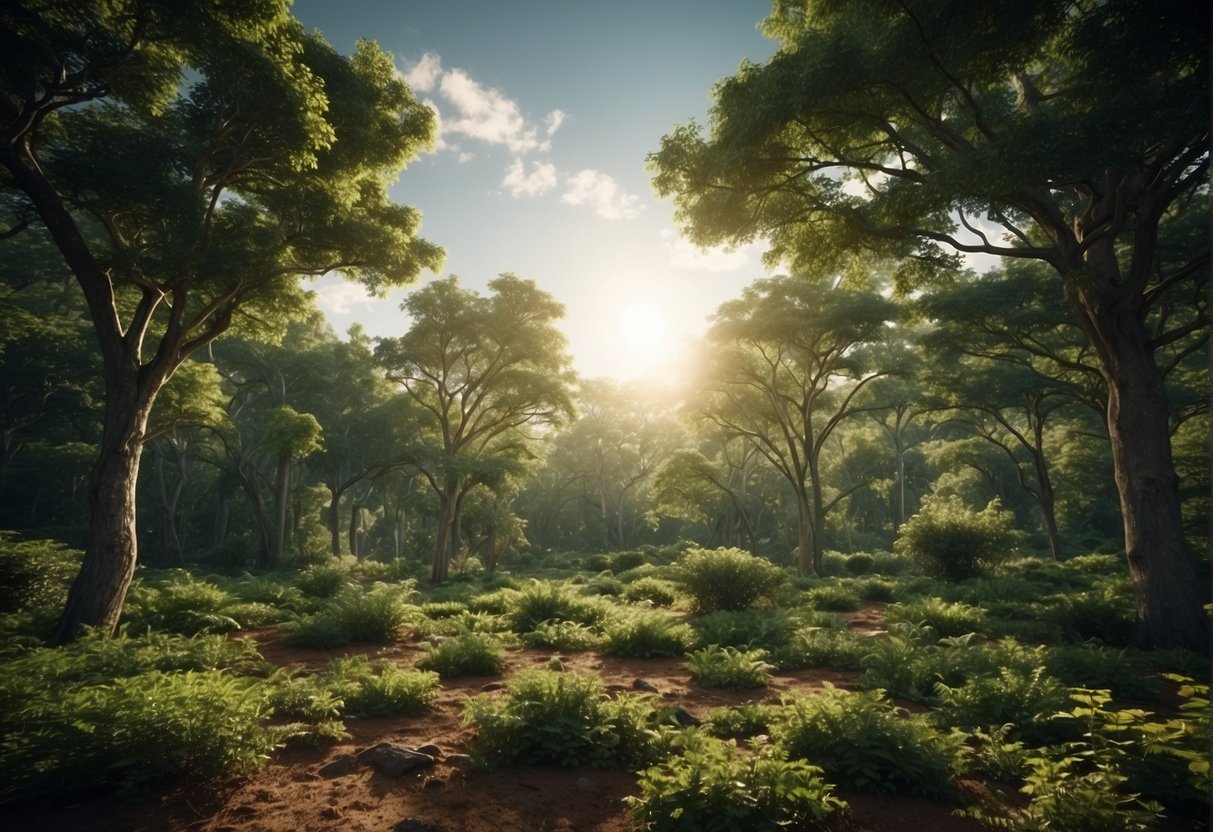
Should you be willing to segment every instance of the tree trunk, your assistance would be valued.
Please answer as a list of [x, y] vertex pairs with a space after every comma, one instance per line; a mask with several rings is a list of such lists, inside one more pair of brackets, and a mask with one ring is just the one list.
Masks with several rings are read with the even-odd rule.
[[1144, 649], [1181, 647], [1208, 654], [1210, 644], [1209, 621], [1201, 611], [1207, 596], [1197, 579], [1187, 550], [1179, 507], [1178, 481], [1171, 454], [1168, 409], [1162, 377], [1153, 359], [1143, 328], [1137, 321], [1098, 321], [1106, 326], [1112, 360], [1103, 368], [1108, 385], [1108, 428], [1124, 526], [1126, 556], [1136, 599], [1138, 621], [1135, 642]]
[[81, 569], [72, 586], [53, 640], [58, 645], [73, 641], [86, 626], [111, 634], [116, 629], [137, 561], [136, 489], [143, 440], [156, 386], [149, 385], [153, 392], [139, 392], [133, 379], [127, 385], [107, 385], [105, 427], [98, 460], [93, 471], [89, 492], [90, 525], [89, 536]]
[[456, 494], [453, 487], [449, 486], [439, 494], [440, 508], [436, 533], [434, 555], [430, 579], [432, 583], [439, 583], [445, 581], [449, 576], [450, 558], [450, 543], [455, 517], [455, 510]]
[[813, 574], [820, 576], [820, 565], [815, 563], [815, 559], [810, 517], [811, 511], [807, 494], [802, 488], [797, 491], [798, 523], [798, 571], [801, 576], [806, 576]]
[[339, 508], [342, 491], [334, 485], [329, 485], [330, 499], [327, 509], [327, 516], [330, 535], [330, 545], [331, 553], [334, 559], [339, 559], [341, 555], [341, 529]]

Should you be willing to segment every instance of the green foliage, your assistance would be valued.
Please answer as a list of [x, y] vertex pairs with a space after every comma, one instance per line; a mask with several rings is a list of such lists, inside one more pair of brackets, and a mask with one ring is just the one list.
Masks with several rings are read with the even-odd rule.
[[0, 532], [0, 613], [60, 607], [65, 603], [70, 582], [79, 570], [82, 553], [53, 540], [19, 540], [10, 532]]
[[617, 574], [640, 567], [646, 563], [646, 559], [644, 553], [640, 551], [626, 551], [614, 554], [610, 560], [610, 569]]
[[962, 734], [940, 732], [927, 716], [907, 714], [889, 703], [880, 691], [852, 693], [827, 686], [813, 696], [791, 695], [784, 698], [781, 713], [771, 727], [771, 736], [791, 757], [810, 760], [822, 768], [826, 776], [845, 786], [879, 794], [898, 790], [935, 797], [949, 797], [955, 794], [949, 779], [961, 769], [963, 740]]
[[295, 582], [296, 587], [305, 594], [313, 597], [324, 598], [332, 598], [338, 595], [350, 582], [349, 572], [345, 565], [339, 562], [311, 566], [299, 573]]
[[787, 645], [798, 624], [786, 610], [750, 610], [719, 610], [694, 619], [692, 625], [697, 634], [701, 645], [731, 646], [748, 649], [762, 649], [772, 654], [779, 652]]
[[976, 730], [971, 733], [978, 746], [973, 754], [970, 770], [983, 775], [997, 782], [1004, 783], [1016, 782], [1021, 780], [1029, 754], [1022, 741], [1007, 739], [1016, 726], [1010, 724], [1005, 724], [987, 731]]
[[969, 509], [959, 497], [935, 498], [925, 499], [920, 510], [901, 527], [894, 549], [900, 554], [904, 554], [916, 561], [928, 574], [954, 581], [982, 575], [1006, 558], [1015, 542], [1013, 513], [1003, 510], [996, 499], [979, 512]]
[[806, 627], [798, 630], [784, 647], [774, 654], [774, 661], [778, 667], [786, 669], [806, 667], [823, 667], [852, 670], [861, 668], [864, 657], [868, 654], [871, 640], [849, 629], [833, 627]]
[[221, 671], [189, 671], [182, 673], [148, 671], [109, 682], [27, 690], [19, 706], [5, 712], [13, 716], [0, 741], [0, 767], [10, 786], [66, 792], [103, 787], [136, 790], [153, 781], [182, 774], [206, 778], [228, 773], [248, 774], [264, 764], [273, 739], [260, 726], [268, 712], [259, 685]]
[[740, 610], [754, 605], [757, 601], [771, 593], [786, 581], [786, 574], [771, 563], [739, 549], [720, 548], [715, 550], [691, 549], [678, 560], [675, 574], [677, 582], [690, 597], [697, 612], [704, 613], [720, 610]]
[[412, 591], [411, 585], [379, 585], [368, 591], [350, 591], [340, 596], [332, 602], [322, 615], [333, 618], [351, 642], [388, 643], [396, 639], [410, 615], [410, 608], [405, 599]]
[[846, 804], [832, 794], [832, 786], [821, 779], [821, 770], [801, 760], [788, 760], [775, 748], [765, 747], [756, 754], [742, 754], [733, 743], [703, 736], [680, 753], [639, 774], [640, 795], [629, 799], [637, 829], [647, 832], [770, 832], [788, 828], [803, 829], [813, 827], [846, 810]]
[[647, 602], [659, 607], [668, 607], [675, 603], [678, 597], [676, 586], [672, 581], [651, 577], [641, 577], [625, 586], [623, 593], [623, 598], [630, 603]]
[[1028, 672], [1015, 668], [1002, 668], [996, 674], [968, 679], [963, 685], [956, 687], [937, 685], [936, 692], [939, 703], [941, 720], [948, 725], [966, 729], [992, 729], [1005, 724], [1014, 726], [1013, 732], [1016, 737], [1031, 742], [1041, 742], [1056, 738], [1057, 732], [1052, 720], [1057, 710], [1067, 703], [1068, 689], [1055, 679], [1041, 666]]
[[734, 706], [717, 708], [710, 712], [704, 722], [704, 729], [714, 736], [721, 738], [748, 738], [767, 733], [780, 712], [779, 706], [749, 702]]
[[606, 624], [602, 648], [603, 652], [609, 655], [642, 658], [682, 655], [696, 643], [696, 634], [690, 626], [679, 622], [664, 612], [658, 611], [634, 610], [618, 616]]
[[334, 659], [325, 677], [325, 683], [334, 694], [344, 702], [344, 713], [380, 716], [395, 714], [415, 715], [425, 710], [436, 696], [439, 686], [439, 674], [422, 670], [404, 669], [387, 660], [372, 662], [362, 655], [343, 659]]
[[418, 662], [417, 667], [434, 671], [443, 678], [465, 675], [490, 676], [501, 672], [504, 665], [504, 651], [500, 637], [491, 634], [466, 631], [453, 637], [444, 639], [435, 644], [424, 644], [426, 654]]
[[888, 603], [894, 601], [896, 585], [890, 581], [877, 578], [872, 578], [860, 582], [857, 587], [858, 596], [863, 600]]
[[987, 631], [985, 613], [981, 608], [958, 602], [952, 603], [936, 598], [924, 598], [919, 600], [903, 603], [895, 603], [886, 608], [885, 619], [888, 624], [903, 623], [931, 627], [939, 637], [961, 636], [967, 633], [983, 633]]
[[347, 645], [352, 641], [350, 635], [342, 622], [327, 614], [318, 614], [305, 617], [284, 627], [283, 642], [289, 646], [321, 650], [331, 649]]
[[583, 589], [583, 593], [587, 595], [605, 596], [612, 597], [623, 595], [624, 585], [619, 579], [613, 577], [600, 575], [595, 577], [586, 583]]
[[809, 590], [807, 594], [809, 603], [814, 609], [841, 612], [859, 610], [859, 597], [855, 591], [844, 584], [833, 583], [820, 585]]
[[876, 561], [873, 555], [865, 553], [855, 553], [848, 556], [845, 563], [845, 568], [847, 573], [854, 576], [865, 575], [871, 573], [875, 567]]
[[1045, 666], [1051, 674], [1067, 686], [1109, 690], [1118, 698], [1146, 700], [1156, 697], [1158, 687], [1143, 677], [1123, 651], [1092, 644], [1078, 645], [1059, 645], [1051, 647], [1045, 654]]
[[579, 651], [597, 648], [601, 644], [602, 636], [593, 629], [575, 621], [551, 621], [542, 623], [533, 630], [522, 635], [521, 639], [524, 645], [531, 648], [549, 648], [561, 651]]
[[739, 650], [734, 647], [709, 646], [688, 654], [687, 665], [693, 680], [699, 684], [709, 687], [735, 689], [764, 687], [769, 679], [769, 673], [774, 667], [765, 661], [767, 654], [762, 650]]
[[530, 584], [511, 595], [505, 613], [513, 630], [519, 634], [533, 630], [538, 625], [547, 621], [571, 621], [588, 625], [600, 624], [607, 616], [607, 608], [599, 601], [581, 596], [571, 586], [553, 581], [532, 580]]
[[931, 701], [935, 695], [939, 684], [956, 687], [972, 679], [996, 674], [1004, 669], [1015, 669], [1028, 674], [1044, 662], [1040, 649], [1030, 649], [1010, 640], [988, 644], [976, 643], [972, 636], [945, 638], [935, 644], [934, 631], [910, 625], [892, 625], [890, 637], [868, 640], [869, 648], [863, 659], [864, 674], [860, 679], [860, 686], [868, 690], [883, 689], [891, 695], [918, 701]]
[[161, 576], [154, 576], [138, 583], [132, 589], [124, 609], [124, 620], [135, 628], [152, 628], [184, 634], [193, 634], [209, 632], [224, 632], [240, 629], [240, 624], [227, 612], [236, 602], [230, 593], [213, 583], [198, 579], [183, 571], [173, 571]]
[[1079, 641], [1096, 640], [1108, 645], [1125, 646], [1131, 641], [1135, 619], [1134, 604], [1126, 581], [1122, 579], [1103, 579], [1086, 591], [1060, 593], [1043, 599], [1044, 608], [1041, 617], [1046, 621], [1060, 627], [1068, 638]]
[[460, 616], [468, 610], [467, 605], [458, 601], [441, 601], [439, 602], [428, 602], [420, 605], [420, 610], [423, 615], [432, 620], [456, 617]]
[[470, 749], [474, 755], [487, 762], [501, 764], [549, 764], [568, 767], [587, 765], [602, 768], [642, 765], [653, 760], [657, 715], [642, 697], [627, 694], [614, 699], [607, 698], [597, 677], [542, 670], [527, 670], [515, 676], [508, 684], [504, 699], [481, 695], [465, 703], [464, 720], [474, 725], [477, 733]]

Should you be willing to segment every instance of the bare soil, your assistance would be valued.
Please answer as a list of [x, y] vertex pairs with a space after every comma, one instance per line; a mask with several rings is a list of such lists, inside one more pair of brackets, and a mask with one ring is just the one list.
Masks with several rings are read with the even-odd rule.
[[[345, 720], [351, 739], [324, 751], [282, 751], [253, 779], [229, 783], [177, 782], [161, 793], [136, 803], [118, 804], [112, 798], [69, 805], [26, 806], [0, 821], [7, 830], [71, 830], [75, 832], [150, 832], [154, 830], [189, 830], [193, 832], [391, 832], [406, 818], [420, 822], [410, 832], [489, 832], [493, 830], [530, 830], [534, 832], [634, 832], [625, 797], [637, 793], [635, 776], [627, 772], [546, 767], [479, 769], [460, 759], [474, 733], [462, 720], [463, 702], [524, 668], [547, 666], [551, 651], [520, 650], [508, 653], [505, 673], [494, 677], [465, 677], [446, 680], [432, 707], [421, 716]], [[718, 706], [777, 700], [785, 690], [809, 691], [827, 684], [854, 690], [859, 673], [818, 668], [776, 674], [765, 689], [738, 692], [704, 688], [693, 684], [680, 659], [619, 659], [588, 652], [562, 655], [566, 671], [597, 674], [609, 690], [631, 690], [637, 678], [649, 681], [663, 701], [681, 706], [699, 718]], [[957, 806], [914, 797], [839, 792], [852, 808], [851, 818], [838, 826], [846, 832], [977, 832], [985, 827], [953, 814]], [[361, 764], [350, 774], [327, 778], [318, 772], [327, 763], [380, 742], [392, 742], [409, 746], [436, 745], [441, 752], [434, 766], [394, 779]], [[281, 644], [274, 630], [252, 633], [262, 655], [277, 665], [321, 670], [333, 657], [364, 653], [410, 665], [422, 654], [419, 646], [406, 640], [385, 648], [366, 646], [327, 651], [293, 649]], [[882, 629], [883, 605], [869, 604], [847, 616], [855, 629], [875, 636]], [[978, 800], [986, 786], [976, 782], [959, 785]]]

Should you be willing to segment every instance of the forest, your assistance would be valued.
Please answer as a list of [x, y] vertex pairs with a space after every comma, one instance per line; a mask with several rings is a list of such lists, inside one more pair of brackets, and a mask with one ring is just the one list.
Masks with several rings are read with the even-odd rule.
[[[541, 830], [1190, 830], [1210, 819], [1210, 679], [1209, 14], [1203, 3], [1130, 1], [776, 0], [761, 30], [778, 49], [715, 85], [709, 123], [685, 122], [654, 138], [646, 169], [685, 237], [698, 246], [763, 244], [766, 270], [714, 311], [698, 340], [670, 354], [670, 372], [629, 380], [579, 377], [562, 325], [563, 299], [527, 276], [504, 271], [479, 289], [442, 273], [444, 249], [420, 236], [420, 211], [387, 195], [398, 173], [436, 142], [436, 119], [373, 40], [346, 56], [292, 16], [288, 1], [206, 5], [185, 0], [16, 1], [0, 10], [0, 809], [6, 828]], [[376, 294], [403, 285], [407, 329], [389, 338], [332, 328], [308, 279], [335, 272]]]

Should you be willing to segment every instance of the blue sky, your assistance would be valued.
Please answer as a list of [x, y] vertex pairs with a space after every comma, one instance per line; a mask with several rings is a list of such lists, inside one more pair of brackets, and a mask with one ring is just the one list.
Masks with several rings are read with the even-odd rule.
[[[666, 132], [691, 118], [706, 121], [712, 84], [734, 72], [743, 58], [762, 62], [775, 46], [757, 32], [757, 23], [770, 12], [770, 0], [565, 0], [395, 0], [295, 0], [294, 13], [308, 29], [319, 29], [338, 50], [349, 53], [358, 38], [373, 38], [390, 54], [418, 97], [436, 109], [441, 126], [438, 149], [411, 164], [391, 191], [394, 198], [423, 211], [422, 235], [448, 251], [444, 275], [457, 274], [464, 285], [479, 290], [497, 274], [508, 271], [534, 280], [568, 308], [563, 324], [578, 371], [585, 376], [633, 377], [661, 371], [661, 359], [704, 328], [706, 315], [762, 273], [758, 249], [701, 254], [677, 237], [670, 203], [655, 199], [644, 162]], [[358, 321], [374, 336], [400, 334], [409, 324], [399, 305], [404, 289], [381, 301], [369, 300], [353, 285], [332, 276], [315, 283], [322, 306], [339, 333]]]

